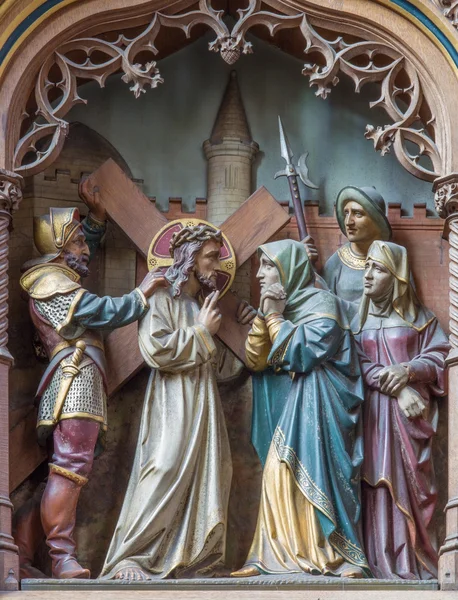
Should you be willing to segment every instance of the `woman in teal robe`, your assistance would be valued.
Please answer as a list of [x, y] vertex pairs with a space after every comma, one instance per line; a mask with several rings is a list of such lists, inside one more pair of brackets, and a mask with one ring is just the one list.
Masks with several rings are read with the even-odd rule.
[[[360, 577], [370, 574], [361, 541], [360, 468], [363, 456], [360, 423], [360, 408], [364, 397], [357, 354], [346, 317], [336, 296], [313, 286], [312, 270], [304, 245], [290, 239], [260, 246], [261, 266], [258, 276], [262, 281], [263, 262], [275, 266], [277, 279], [286, 294], [286, 302], [274, 304], [277, 308], [257, 315], [248, 338], [246, 352], [249, 366], [258, 373], [254, 380], [255, 402], [253, 417], [254, 443], [264, 464], [260, 507], [255, 535], [244, 567], [232, 575], [239, 576], [304, 572], [314, 574]], [[273, 286], [262, 291], [261, 302], [268, 296]]]

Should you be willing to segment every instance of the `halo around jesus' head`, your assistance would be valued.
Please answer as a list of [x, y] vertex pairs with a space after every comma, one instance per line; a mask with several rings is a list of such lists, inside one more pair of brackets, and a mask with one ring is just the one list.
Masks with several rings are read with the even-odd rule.
[[[185, 218], [171, 221], [161, 228], [159, 232], [155, 235], [150, 245], [147, 258], [148, 270], [159, 269], [164, 272], [174, 262], [170, 252], [172, 239], [176, 240], [181, 237], [180, 232], [186, 228], [198, 226], [206, 226], [213, 229], [215, 232], [219, 230], [210, 223], [202, 219], [194, 218]], [[233, 282], [236, 271], [236, 260], [234, 251], [230, 242], [225, 233], [221, 231], [222, 241], [220, 256], [221, 269], [217, 274], [217, 287], [220, 292], [220, 297], [224, 295], [230, 288]]]

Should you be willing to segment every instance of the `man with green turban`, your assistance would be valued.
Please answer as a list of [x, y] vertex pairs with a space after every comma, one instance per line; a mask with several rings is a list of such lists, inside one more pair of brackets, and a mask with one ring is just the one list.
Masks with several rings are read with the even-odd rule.
[[358, 578], [370, 574], [361, 541], [360, 468], [363, 459], [360, 417], [363, 389], [356, 349], [347, 318], [335, 294], [313, 287], [313, 271], [304, 245], [291, 239], [265, 244], [259, 248], [260, 266], [257, 276], [261, 287], [261, 310], [252, 325], [246, 344], [247, 363], [256, 373], [253, 379], [254, 396], [252, 441], [264, 465], [260, 506], [256, 531], [244, 568], [232, 575], [238, 578], [266, 574], [304, 573]]
[[[367, 252], [373, 241], [378, 240], [389, 241], [393, 232], [386, 216], [386, 208], [384, 199], [374, 187], [364, 187], [346, 186], [339, 192], [336, 202], [336, 215], [339, 226], [344, 235], [349, 241], [342, 246], [329, 258], [324, 267], [322, 275], [330, 290], [342, 300], [351, 320], [357, 312], [359, 303], [363, 295], [363, 278]], [[311, 244], [307, 250], [310, 256], [317, 252]]]

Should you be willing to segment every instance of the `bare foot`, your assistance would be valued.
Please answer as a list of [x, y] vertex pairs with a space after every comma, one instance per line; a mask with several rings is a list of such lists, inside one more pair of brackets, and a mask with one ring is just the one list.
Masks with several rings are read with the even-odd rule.
[[139, 567], [126, 567], [117, 572], [114, 578], [122, 581], [127, 583], [131, 582], [144, 581], [151, 579], [152, 578]]
[[349, 567], [347, 568], [341, 572], [341, 577], [348, 578], [353, 578], [357, 579], [365, 577], [364, 576], [363, 570], [359, 567]]
[[231, 573], [231, 577], [237, 578], [246, 577], [258, 576], [261, 574], [259, 570], [254, 566], [253, 566], [248, 565], [243, 567], [237, 571]]

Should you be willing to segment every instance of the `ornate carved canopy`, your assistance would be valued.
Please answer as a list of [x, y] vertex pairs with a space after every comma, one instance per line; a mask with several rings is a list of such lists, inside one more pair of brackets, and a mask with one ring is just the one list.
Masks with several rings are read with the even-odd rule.
[[[242, 55], [256, 51], [256, 37], [247, 40], [248, 33], [267, 38], [285, 50], [304, 59], [302, 73], [316, 89], [316, 95], [326, 98], [343, 73], [353, 80], [356, 93], [367, 83], [377, 84], [380, 96], [369, 106], [384, 108], [389, 120], [383, 127], [366, 126], [365, 137], [373, 141], [375, 149], [384, 154], [393, 150], [402, 166], [419, 178], [432, 181], [448, 172], [450, 159], [450, 116], [446, 111], [440, 79], [446, 79], [446, 73], [428, 72], [408, 40], [401, 38], [402, 32], [398, 25], [389, 36], [386, 30], [355, 12], [351, 17], [332, 7], [332, 2], [300, 1], [249, 0], [248, 6], [242, 7], [230, 1], [220, 8], [212, 7], [212, 0], [200, 0], [198, 6], [193, 0], [173, 3], [133, 2], [128, 14], [113, 3], [113, 9], [103, 15], [95, 11], [93, 18], [75, 22], [53, 38], [46, 51], [40, 51], [30, 64], [23, 67], [23, 82], [13, 90], [7, 124], [6, 158], [17, 173], [31, 175], [44, 169], [55, 160], [61, 149], [68, 130], [66, 115], [75, 104], [85, 102], [81, 83], [93, 79], [103, 87], [108, 76], [119, 72], [136, 97], [163, 82], [157, 60], [210, 29], [215, 37], [209, 44], [209, 50], [219, 52], [223, 60], [233, 65]], [[227, 14], [234, 18], [234, 25], [228, 25]], [[99, 0], [92, 0], [88, 5], [97, 6]]]

